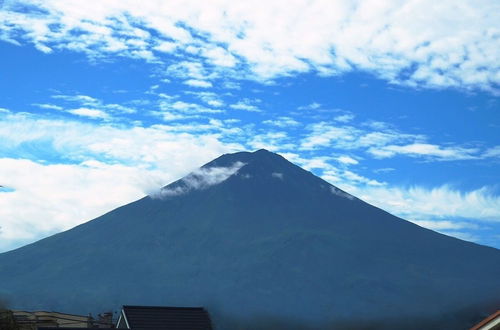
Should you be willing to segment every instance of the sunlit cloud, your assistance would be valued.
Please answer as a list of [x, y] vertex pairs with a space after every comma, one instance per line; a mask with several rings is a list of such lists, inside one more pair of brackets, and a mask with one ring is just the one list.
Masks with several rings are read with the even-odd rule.
[[[433, 88], [449, 87], [495, 91], [500, 81], [498, 62], [499, 56], [498, 38], [495, 28], [500, 10], [497, 2], [483, 2], [479, 5], [472, 1], [462, 1], [459, 6], [453, 1], [443, 1], [438, 8], [429, 0], [412, 2], [380, 1], [349, 2], [341, 1], [298, 1], [287, 3], [278, 0], [266, 2], [266, 7], [221, 0], [214, 4], [201, 4], [196, 1], [149, 1], [139, 6], [130, 2], [110, 1], [101, 4], [54, 0], [44, 1], [25, 1], [24, 11], [12, 1], [3, 5], [0, 39], [16, 44], [31, 42], [40, 52], [51, 53], [64, 49], [84, 53], [93, 60], [113, 56], [122, 56], [170, 66], [171, 60], [163, 58], [165, 54], [183, 54], [194, 57], [203, 70], [212, 67], [209, 80], [220, 74], [231, 75], [264, 81], [278, 77], [305, 72], [315, 72], [320, 75], [336, 75], [356, 70], [368, 72], [395, 84]], [[190, 72], [190, 78], [200, 80]]]

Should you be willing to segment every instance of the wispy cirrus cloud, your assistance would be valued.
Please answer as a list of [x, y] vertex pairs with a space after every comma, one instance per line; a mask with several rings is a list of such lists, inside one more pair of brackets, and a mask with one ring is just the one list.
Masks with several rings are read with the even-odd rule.
[[135, 108], [114, 103], [106, 103], [96, 98], [87, 95], [79, 94], [70, 95], [60, 94], [56, 94], [51, 97], [60, 104], [36, 103], [32, 105], [45, 109], [57, 110], [78, 116], [93, 119], [98, 119], [109, 120], [118, 115], [131, 114], [137, 112]]
[[105, 3], [51, 0], [44, 1], [30, 0], [19, 6], [18, 1], [8, 1], [4, 4], [0, 21], [1, 39], [16, 44], [29, 42], [42, 52], [48, 53], [65, 49], [86, 54], [93, 60], [113, 56], [121, 56], [139, 59], [162, 65], [171, 65], [176, 59], [164, 57], [173, 53], [195, 58], [202, 68], [213, 74], [234, 75], [264, 81], [278, 77], [306, 72], [315, 72], [320, 75], [338, 75], [352, 70], [369, 72], [392, 83], [418, 87], [438, 88], [451, 87], [495, 91], [500, 81], [498, 61], [500, 40], [496, 23], [499, 19], [500, 5], [494, 1], [482, 1], [480, 5], [473, 1], [442, 1], [437, 8], [431, 0], [406, 2], [395, 1], [298, 1], [286, 4], [278, 0], [266, 2], [266, 7], [221, 0], [215, 4], [201, 4], [195, 1], [149, 1], [140, 6], [127, 2], [112, 1]]
[[191, 91], [184, 92], [189, 95], [193, 95], [204, 102], [209, 106], [219, 108], [225, 105], [225, 103], [221, 97], [215, 93], [211, 92], [201, 91], [203, 92]]
[[168, 99], [159, 100], [158, 105], [158, 109], [150, 112], [153, 114], [158, 116], [162, 118], [166, 121], [173, 121], [197, 118], [201, 118], [205, 117], [210, 114], [219, 114], [224, 112], [224, 110], [216, 109], [209, 107], [204, 106], [197, 103], [191, 103], [180, 100], [176, 100], [176, 98], [166, 98]]
[[479, 159], [479, 148], [466, 148], [458, 146], [448, 147], [443, 147], [438, 145], [425, 143], [411, 143], [413, 144], [401, 145], [387, 145], [380, 147], [370, 147], [368, 150], [369, 153], [378, 158], [388, 158], [393, 157], [396, 155], [408, 155], [414, 157], [430, 157], [441, 160], [456, 160]]
[[80, 116], [85, 117], [96, 119], [108, 119], [109, 115], [101, 110], [84, 108], [76, 108], [78, 109], [73, 109], [66, 111], [69, 113]]
[[290, 117], [284, 116], [279, 116], [279, 117], [275, 119], [271, 119], [263, 121], [264, 124], [277, 127], [284, 128], [288, 128], [298, 126], [301, 124], [296, 120]]
[[256, 106], [257, 105], [251, 104], [253, 103], [252, 101], [247, 99], [243, 99], [243, 100], [236, 102], [238, 103], [230, 104], [229, 106], [231, 109], [247, 111], [252, 112], [261, 112], [263, 111]]
[[38, 103], [35, 103], [31, 105], [44, 109], [57, 110], [63, 110], [63, 107], [57, 105], [51, 104], [45, 104], [47, 103], [42, 104]]
[[441, 231], [444, 230], [451, 230], [472, 229], [478, 229], [480, 225], [473, 223], [469, 222], [444, 220], [412, 220], [412, 222], [429, 229]]
[[363, 124], [355, 126], [342, 123], [331, 123], [322, 121], [308, 125], [309, 132], [305, 136], [300, 145], [301, 150], [319, 150], [327, 148], [334, 148], [338, 150], [361, 150], [370, 156], [378, 159], [391, 158], [397, 156], [405, 156], [424, 159], [430, 161], [442, 161], [473, 160], [498, 157], [497, 146], [486, 149], [480, 145], [472, 147], [448, 143], [443, 144], [429, 143], [429, 137], [421, 134], [404, 133], [383, 122], [369, 123], [369, 125]]
[[460, 218], [464, 218], [489, 222], [496, 222], [500, 221], [500, 197], [493, 192], [491, 188], [485, 187], [465, 192], [455, 189], [448, 185], [443, 185], [432, 188], [426, 188], [418, 186], [402, 187], [392, 186], [394, 187], [355, 187], [351, 186], [347, 190], [360, 198], [402, 217], [411, 220], [419, 221], [420, 219], [439, 220], [444, 220], [451, 217]]
[[356, 117], [352, 114], [343, 114], [345, 115], [341, 115], [334, 117], [334, 120], [338, 122], [345, 123], [349, 122]]

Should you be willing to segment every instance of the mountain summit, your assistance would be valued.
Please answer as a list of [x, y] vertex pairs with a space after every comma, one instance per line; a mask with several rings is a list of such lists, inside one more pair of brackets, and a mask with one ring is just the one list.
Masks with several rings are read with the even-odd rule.
[[212, 314], [218, 329], [299, 328], [328, 329], [364, 329], [360, 324], [371, 326], [378, 324], [380, 329], [413, 325], [419, 328], [466, 329], [461, 313], [471, 310], [477, 312], [500, 303], [500, 251], [443, 235], [420, 227], [372, 206], [332, 185], [271, 152], [260, 150], [223, 155], [183, 178], [152, 194], [72, 229], [10, 252], [0, 254], [0, 296], [10, 301], [13, 308], [56, 310], [65, 312], [84, 313], [115, 309], [122, 305], [205, 306]]

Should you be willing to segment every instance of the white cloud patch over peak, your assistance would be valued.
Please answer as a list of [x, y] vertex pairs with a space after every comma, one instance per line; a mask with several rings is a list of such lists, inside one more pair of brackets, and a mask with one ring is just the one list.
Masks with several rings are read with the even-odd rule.
[[176, 183], [174, 183], [175, 187], [165, 187], [156, 192], [151, 193], [151, 197], [160, 199], [184, 194], [194, 190], [200, 190], [209, 188], [211, 186], [221, 183], [239, 171], [245, 164], [241, 162], [237, 162], [228, 167], [215, 167], [201, 168], [191, 173]]
[[499, 38], [500, 4], [496, 1], [462, 1], [442, 0], [438, 6], [431, 0], [402, 2], [396, 0], [382, 1], [326, 1], [322, 0], [285, 2], [278, 0], [267, 1], [265, 6], [256, 6], [251, 2], [242, 3], [228, 0], [200, 4], [195, 0], [173, 1], [150, 0], [139, 5], [125, 1], [98, 1], [26, 0], [24, 6], [40, 9], [21, 11], [14, 0], [3, 5], [0, 23], [0, 39], [16, 44], [28, 41], [45, 54], [64, 49], [87, 54], [93, 60], [117, 55], [130, 57], [164, 65], [163, 54], [181, 53], [195, 57], [205, 67], [214, 67], [213, 72], [238, 72], [238, 77], [250, 77], [264, 81], [282, 76], [312, 71], [322, 75], [336, 75], [355, 70], [369, 72], [392, 83], [433, 88], [454, 87], [472, 89], [495, 90], [500, 82], [498, 59], [500, 55]]

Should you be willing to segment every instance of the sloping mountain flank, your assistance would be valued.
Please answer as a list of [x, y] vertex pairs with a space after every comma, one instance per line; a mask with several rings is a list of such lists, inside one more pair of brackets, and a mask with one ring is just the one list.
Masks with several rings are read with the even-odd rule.
[[0, 294], [14, 309], [47, 310], [84, 314], [120, 309], [120, 305], [204, 306], [210, 314], [217, 329], [465, 329], [500, 305], [500, 250], [452, 238], [415, 225], [368, 204], [291, 163], [279, 155], [263, 150], [223, 155], [183, 178], [142, 199], [118, 208], [82, 225], [15, 250], [0, 254]]

